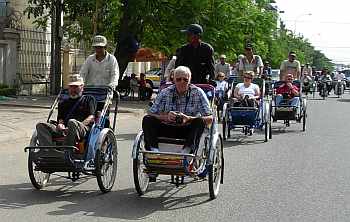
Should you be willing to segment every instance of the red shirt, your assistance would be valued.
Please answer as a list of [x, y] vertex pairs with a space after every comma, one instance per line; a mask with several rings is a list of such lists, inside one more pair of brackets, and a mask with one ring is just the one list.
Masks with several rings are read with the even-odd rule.
[[284, 84], [280, 86], [280, 87], [276, 89], [276, 93], [279, 94], [283, 94], [287, 93], [289, 96], [291, 98], [295, 96], [296, 96], [292, 91], [292, 89], [297, 90], [295, 91], [299, 92], [299, 88], [297, 86], [293, 85], [292, 84], [292, 88], [289, 88], [287, 84], [284, 83]]

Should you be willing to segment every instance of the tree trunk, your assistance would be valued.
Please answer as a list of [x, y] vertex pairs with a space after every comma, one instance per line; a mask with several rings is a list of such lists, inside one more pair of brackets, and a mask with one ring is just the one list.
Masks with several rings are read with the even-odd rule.
[[131, 6], [133, 5], [137, 5], [137, 0], [123, 0], [123, 6], [122, 10], [123, 14], [120, 21], [120, 27], [118, 31], [117, 42], [116, 49], [114, 54], [118, 61], [120, 72], [119, 80], [121, 80], [126, 69], [128, 65], [128, 63], [134, 61], [135, 57], [138, 47], [137, 36], [142, 36], [143, 29], [142, 26], [142, 20], [137, 18], [133, 12]]

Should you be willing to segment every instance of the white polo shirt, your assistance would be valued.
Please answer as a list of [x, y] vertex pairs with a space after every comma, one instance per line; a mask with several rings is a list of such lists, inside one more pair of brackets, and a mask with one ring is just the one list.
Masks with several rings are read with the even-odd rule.
[[88, 57], [82, 67], [79, 73], [81, 77], [83, 77], [86, 86], [110, 86], [114, 89], [118, 85], [119, 73], [119, 68], [118, 63], [115, 57], [111, 54], [107, 52], [106, 57], [101, 61], [96, 60], [96, 54], [93, 54]]

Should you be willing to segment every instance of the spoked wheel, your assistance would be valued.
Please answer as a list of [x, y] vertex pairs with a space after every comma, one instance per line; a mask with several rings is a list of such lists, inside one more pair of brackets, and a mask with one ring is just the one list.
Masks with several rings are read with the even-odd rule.
[[306, 129], [306, 114], [307, 116], [305, 109], [303, 112], [302, 122], [303, 126], [303, 131], [307, 130]]
[[227, 138], [226, 137], [226, 131], [227, 123], [225, 118], [223, 118], [222, 125], [222, 129], [223, 139], [225, 142]]
[[208, 177], [209, 189], [210, 199], [215, 199], [218, 195], [221, 182], [222, 184], [223, 182], [224, 164], [223, 149], [223, 145], [221, 136], [220, 135], [216, 144], [214, 160], [213, 159], [213, 164], [208, 165]]
[[104, 193], [111, 191], [113, 187], [116, 178], [117, 170], [117, 155], [118, 153], [117, 148], [117, 144], [116, 139], [112, 130], [108, 129], [104, 129], [101, 133], [99, 141], [99, 146], [97, 150], [95, 159], [96, 167], [96, 176], [99, 188]]
[[[50, 175], [49, 173], [45, 173], [36, 169], [37, 166], [35, 162], [35, 154], [40, 151], [35, 149], [29, 151], [28, 162], [28, 171], [31, 182], [34, 187], [39, 190], [45, 187], [49, 181]], [[33, 135], [31, 139], [30, 146], [38, 146], [38, 142], [36, 134], [33, 134]]]
[[265, 130], [265, 140], [263, 141], [268, 142], [269, 134], [268, 136], [270, 127], [267, 125], [269, 125], [267, 121], [266, 121], [264, 125], [265, 125], [264, 129], [265, 128], [264, 132]]
[[139, 137], [139, 141], [137, 141], [137, 146], [136, 157], [133, 161], [133, 173], [135, 188], [137, 192], [140, 196], [144, 194], [146, 191], [148, 187], [149, 183], [149, 179], [148, 175], [143, 171], [146, 167], [144, 163], [143, 153], [142, 155], [141, 151], [145, 150], [144, 143], [144, 139], [143, 134]]

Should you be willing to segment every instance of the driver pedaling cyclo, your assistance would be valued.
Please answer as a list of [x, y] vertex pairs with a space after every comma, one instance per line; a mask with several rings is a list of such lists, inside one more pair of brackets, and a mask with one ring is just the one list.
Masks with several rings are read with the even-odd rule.
[[[158, 137], [166, 137], [180, 139], [185, 139], [185, 143], [183, 147], [183, 153], [195, 153], [198, 147], [201, 136], [206, 126], [212, 123], [213, 119], [211, 107], [204, 91], [198, 87], [190, 84], [191, 78], [191, 72], [189, 68], [184, 66], [178, 66], [174, 72], [174, 76], [175, 84], [164, 89], [159, 93], [154, 102], [147, 115], [143, 118], [142, 127], [144, 134], [145, 146], [146, 150], [155, 151], [159, 151]], [[150, 179], [154, 181], [157, 175], [149, 175]]]

